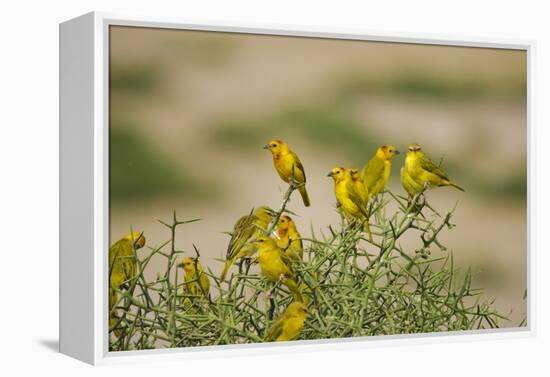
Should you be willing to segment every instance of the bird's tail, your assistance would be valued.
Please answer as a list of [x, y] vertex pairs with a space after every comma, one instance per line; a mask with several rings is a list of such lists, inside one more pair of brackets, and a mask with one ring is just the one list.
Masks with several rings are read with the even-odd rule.
[[302, 302], [307, 305], [311, 302], [311, 298], [309, 297], [311, 294], [312, 293], [311, 290], [306, 284], [302, 282], [298, 287], [303, 298], [303, 300]]
[[120, 325], [119, 317], [113, 309], [117, 304], [118, 299], [118, 295], [113, 288], [109, 288], [109, 328], [111, 328], [114, 334], [117, 338], [121, 336], [123, 332], [123, 328]]
[[368, 234], [369, 239], [372, 243], [373, 239], [372, 234], [370, 228], [368, 221], [369, 220], [365, 220], [364, 223], [364, 232], [365, 230]]
[[359, 205], [359, 209], [363, 217], [363, 224], [364, 232], [365, 230], [368, 234], [369, 239], [372, 243], [373, 240], [372, 235], [368, 221], [369, 215], [366, 209], [360, 206]]
[[299, 191], [303, 200], [304, 205], [307, 207], [311, 206], [310, 205], [310, 201], [305, 185], [301, 185], [303, 186], [299, 187]]
[[234, 261], [233, 257], [232, 259], [227, 260], [225, 263], [222, 273], [220, 277], [220, 281], [224, 281], [226, 276], [229, 269], [232, 265]]
[[300, 289], [297, 284], [295, 280], [291, 278], [287, 278], [284, 282], [284, 283], [291, 292], [293, 294], [294, 300], [301, 302], [304, 302], [302, 294]]
[[461, 187], [451, 182], [449, 182], [449, 185], [463, 192], [465, 192], [465, 190]]

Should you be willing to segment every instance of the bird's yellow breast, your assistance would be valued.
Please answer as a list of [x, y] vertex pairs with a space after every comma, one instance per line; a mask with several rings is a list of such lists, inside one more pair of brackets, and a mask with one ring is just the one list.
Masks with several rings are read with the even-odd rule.
[[418, 180], [422, 174], [423, 173], [423, 169], [421, 168], [419, 158], [414, 155], [408, 155], [405, 160], [405, 172], [414, 180]]
[[264, 275], [269, 279], [275, 281], [279, 279], [281, 275], [287, 274], [288, 268], [281, 259], [281, 255], [280, 250], [274, 249], [272, 250], [264, 250], [260, 251], [258, 256], [259, 260], [260, 266]]
[[441, 184], [442, 178], [422, 168], [421, 158], [415, 154], [407, 157], [405, 161], [406, 172], [409, 179], [413, 181], [416, 186], [423, 188], [425, 184], [431, 184], [437, 186]]
[[391, 172], [391, 161], [389, 160], [385, 160], [384, 163], [383, 180], [385, 185], [389, 179]]
[[287, 182], [291, 181], [290, 180], [293, 175], [296, 181], [301, 182], [304, 180], [303, 173], [296, 166], [296, 162], [294, 156], [290, 153], [282, 151], [274, 156], [273, 154], [274, 165], [279, 175], [283, 181]]

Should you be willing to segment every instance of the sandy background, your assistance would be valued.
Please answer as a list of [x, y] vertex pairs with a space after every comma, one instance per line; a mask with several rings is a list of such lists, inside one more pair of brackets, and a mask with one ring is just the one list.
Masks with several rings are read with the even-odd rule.
[[[214, 259], [224, 257], [230, 230], [237, 218], [259, 205], [278, 206], [286, 186], [274, 172], [270, 154], [261, 148], [269, 139], [285, 139], [300, 156], [307, 173], [311, 207], [306, 209], [296, 195], [289, 207], [300, 216], [295, 219], [303, 236], [308, 237], [311, 223], [315, 229], [323, 229], [339, 220], [335, 212], [332, 181], [325, 175], [333, 166], [363, 166], [379, 144], [391, 143], [404, 152], [410, 142], [419, 142], [435, 161], [444, 157], [443, 165], [451, 177], [468, 190], [465, 194], [446, 187], [429, 192], [428, 201], [443, 212], [459, 202], [454, 221], [457, 227], [440, 238], [453, 251], [457, 267], [472, 266], [475, 285], [485, 288], [488, 296], [496, 298], [495, 305], [511, 319], [502, 326], [517, 326], [525, 314], [526, 254], [526, 54], [521, 51], [413, 45], [118, 27], [111, 29], [110, 126], [110, 223], [111, 243], [133, 228], [143, 230], [150, 247], [164, 242], [170, 235], [154, 218], [169, 220], [174, 209], [182, 219], [203, 218], [198, 222], [179, 228], [178, 247], [191, 253], [193, 242], [201, 249], [202, 263], [218, 274], [223, 264]], [[404, 159], [402, 155], [396, 157], [389, 187], [393, 192], [403, 193], [397, 176]], [[153, 261], [148, 274], [152, 277], [165, 266], [163, 260]], [[402, 244], [413, 249], [418, 240], [405, 239]]]

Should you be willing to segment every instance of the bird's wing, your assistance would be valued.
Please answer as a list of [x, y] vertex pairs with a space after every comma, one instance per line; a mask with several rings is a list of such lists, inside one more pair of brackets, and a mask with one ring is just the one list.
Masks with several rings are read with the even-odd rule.
[[121, 275], [121, 259], [120, 257], [123, 253], [123, 244], [124, 239], [118, 241], [110, 247], [109, 252], [109, 279], [110, 285], [117, 286], [122, 283], [123, 279]]
[[358, 206], [362, 208], [365, 204], [362, 199], [360, 194], [357, 191], [355, 184], [354, 184], [353, 180], [347, 180], [346, 183], [346, 190], [351, 201]]
[[296, 169], [297, 169], [302, 173], [304, 180], [302, 181], [306, 182], [306, 176], [304, 168], [299, 158], [294, 152], [290, 151], [290, 153], [293, 158]]
[[368, 190], [371, 190], [375, 185], [377, 181], [383, 178], [384, 169], [385, 165], [382, 159], [375, 156], [370, 160], [364, 168], [362, 172], [362, 179], [364, 184]]
[[124, 240], [119, 240], [109, 248], [109, 267], [111, 270], [113, 266], [115, 261], [120, 253], [121, 253], [122, 247], [121, 247]]
[[359, 209], [363, 215], [367, 218], [369, 217], [365, 209], [366, 205], [361, 196], [357, 191], [354, 182], [351, 180], [347, 180], [346, 183], [346, 190], [348, 194], [349, 198]]
[[267, 342], [268, 341], [273, 341], [275, 340], [281, 335], [283, 328], [285, 317], [285, 313], [283, 313], [272, 325], [266, 337]]
[[210, 287], [210, 282], [208, 277], [202, 270], [200, 273], [200, 284], [205, 294], [208, 295]]
[[119, 283], [121, 284], [125, 281], [134, 277], [136, 273], [136, 263], [132, 243], [130, 240], [124, 238], [116, 242], [109, 250], [109, 265], [110, 277], [115, 277], [111, 280], [120, 280], [115, 285]]
[[281, 251], [280, 252], [280, 256], [283, 262], [286, 266], [288, 268], [289, 272], [287, 277], [293, 279], [295, 278], [295, 274], [294, 270], [292, 266], [293, 264], [293, 260], [286, 254]]
[[255, 228], [254, 224], [256, 219], [256, 216], [252, 214], [241, 217], [234, 226], [234, 229], [230, 241], [227, 248], [226, 259], [230, 259], [234, 257], [240, 250], [250, 239], [254, 234]]
[[440, 177], [446, 180], [448, 180], [448, 178], [445, 172], [432, 162], [427, 156], [423, 156], [420, 160], [420, 164], [423, 169]]

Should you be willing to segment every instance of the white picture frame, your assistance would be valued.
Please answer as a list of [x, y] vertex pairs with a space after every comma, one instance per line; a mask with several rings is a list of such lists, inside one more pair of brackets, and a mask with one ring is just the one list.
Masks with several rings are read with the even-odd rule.
[[[484, 331], [472, 331], [456, 333], [436, 333], [425, 335], [407, 335], [316, 341], [298, 341], [291, 344], [263, 344], [150, 350], [109, 353], [108, 348], [107, 290], [108, 214], [108, 55], [109, 41], [108, 34], [110, 26], [130, 26], [310, 37], [461, 46], [525, 50], [527, 54], [528, 75], [527, 80], [527, 134], [529, 146], [533, 145], [531, 97], [532, 57], [535, 46], [533, 41], [501, 40], [393, 33], [388, 34], [363, 30], [331, 29], [307, 26], [261, 25], [232, 23], [216, 24], [156, 17], [147, 18], [92, 12], [60, 24], [60, 352], [91, 364], [107, 364], [140, 360], [218, 357], [237, 355], [258, 355], [279, 352], [294, 352], [298, 347], [301, 351], [374, 347], [391, 343], [408, 343], [443, 342], [481, 339], [486, 337], [499, 338], [534, 336], [534, 326], [532, 294], [527, 297], [527, 327]], [[533, 271], [533, 258], [530, 246], [532, 226], [528, 223], [527, 268], [528, 281], [527, 290], [532, 293]], [[530, 177], [532, 173], [531, 157], [534, 152], [528, 146], [528, 221], [532, 218]]]

